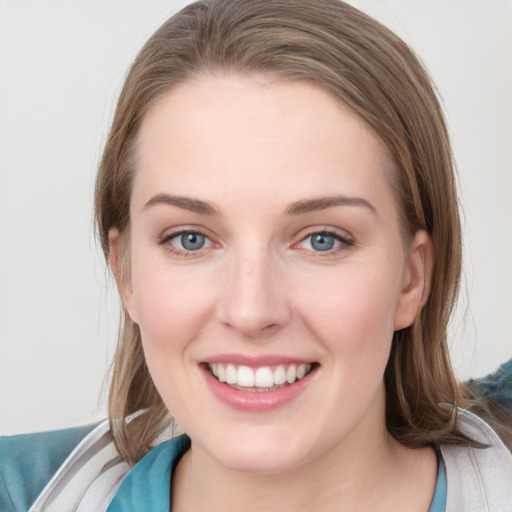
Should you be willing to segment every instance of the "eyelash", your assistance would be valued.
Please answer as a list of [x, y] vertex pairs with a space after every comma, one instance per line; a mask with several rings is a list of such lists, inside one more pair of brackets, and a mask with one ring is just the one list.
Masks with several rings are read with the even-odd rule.
[[[321, 229], [310, 229], [303, 238], [292, 246], [295, 247], [305, 242], [313, 237], [319, 235], [332, 238], [339, 243], [339, 246], [324, 250], [326, 251], [307, 249], [317, 257], [327, 256], [335, 254], [354, 245], [354, 240], [326, 227]], [[203, 237], [211, 244], [213, 244], [212, 240], [205, 234], [198, 230], [187, 229], [171, 233], [163, 236], [158, 239], [158, 244], [164, 246], [167, 251], [172, 254], [179, 257], [188, 258], [196, 257], [202, 253], [203, 246], [197, 250], [177, 249], [170, 241], [181, 236], [189, 234], [199, 235]]]

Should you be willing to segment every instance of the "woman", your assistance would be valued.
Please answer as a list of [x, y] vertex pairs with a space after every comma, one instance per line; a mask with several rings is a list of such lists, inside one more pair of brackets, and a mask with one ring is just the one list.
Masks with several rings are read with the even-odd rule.
[[[459, 218], [449, 142], [442, 114], [428, 75], [406, 45], [378, 23], [338, 0], [298, 1], [217, 0], [191, 4], [163, 25], [142, 49], [126, 79], [102, 159], [96, 186], [96, 215], [101, 242], [125, 307], [109, 400], [109, 423], [100, 425], [81, 442], [33, 504], [31, 510], [224, 510], [237, 508], [275, 510], [507, 510], [511, 502], [512, 458], [494, 431], [479, 418], [460, 408], [466, 404], [451, 370], [445, 332], [458, 289], [461, 251]], [[170, 413], [187, 435], [170, 440]]]

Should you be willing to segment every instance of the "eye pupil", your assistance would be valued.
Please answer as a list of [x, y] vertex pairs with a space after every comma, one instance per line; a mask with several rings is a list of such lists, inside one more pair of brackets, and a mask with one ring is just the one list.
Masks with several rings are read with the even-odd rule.
[[323, 234], [319, 233], [312, 236], [311, 240], [311, 244], [312, 248], [318, 251], [326, 251], [332, 249], [334, 246], [335, 241], [333, 236]]
[[205, 242], [205, 237], [198, 233], [185, 233], [181, 235], [181, 242], [183, 247], [187, 250], [196, 250], [200, 249], [204, 246]]

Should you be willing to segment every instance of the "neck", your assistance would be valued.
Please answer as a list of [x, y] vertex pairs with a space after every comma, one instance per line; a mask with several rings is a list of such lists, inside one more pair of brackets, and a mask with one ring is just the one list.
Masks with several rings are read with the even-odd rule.
[[427, 512], [434, 492], [437, 470], [437, 462], [434, 451], [429, 448], [415, 450], [402, 446], [388, 434], [383, 423], [380, 431], [362, 426], [357, 435], [345, 439], [322, 455], [286, 471], [269, 474], [257, 474], [238, 471], [220, 464], [200, 447], [192, 444], [191, 450], [184, 455], [177, 468], [173, 480], [173, 512], [207, 510], [211, 512], [230, 510], [281, 512], [297, 512], [314, 510], [318, 512], [343, 511], [389, 511]]

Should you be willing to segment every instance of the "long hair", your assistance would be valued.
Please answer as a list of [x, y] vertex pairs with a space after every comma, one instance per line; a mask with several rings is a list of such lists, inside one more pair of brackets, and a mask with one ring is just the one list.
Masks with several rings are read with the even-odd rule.
[[[110, 257], [108, 230], [115, 226], [126, 241], [130, 228], [129, 206], [135, 165], [136, 142], [141, 120], [157, 98], [177, 85], [197, 77], [227, 73], [263, 73], [285, 81], [305, 81], [317, 85], [359, 115], [383, 141], [394, 162], [394, 172], [390, 180], [397, 200], [404, 244], [409, 242], [417, 230], [426, 230], [432, 238], [434, 257], [431, 291], [427, 301], [412, 326], [395, 332], [389, 361], [385, 373], [387, 427], [392, 436], [405, 445], [416, 447], [432, 443], [466, 443], [470, 441], [457, 429], [456, 417], [461, 395], [452, 370], [447, 345], [447, 325], [458, 293], [461, 263], [461, 233], [451, 149], [443, 114], [432, 82], [419, 60], [403, 41], [381, 24], [351, 6], [337, 0], [205, 0], [190, 4], [163, 24], [140, 51], [129, 72], [120, 96], [99, 169], [95, 191], [97, 228], [106, 260]], [[168, 420], [167, 411], [152, 381], [145, 363], [138, 327], [124, 311], [114, 363], [109, 402], [109, 415], [117, 448], [126, 460], [134, 462], [150, 449], [152, 442]], [[125, 418], [140, 409], [149, 409], [147, 413], [128, 423]]]

